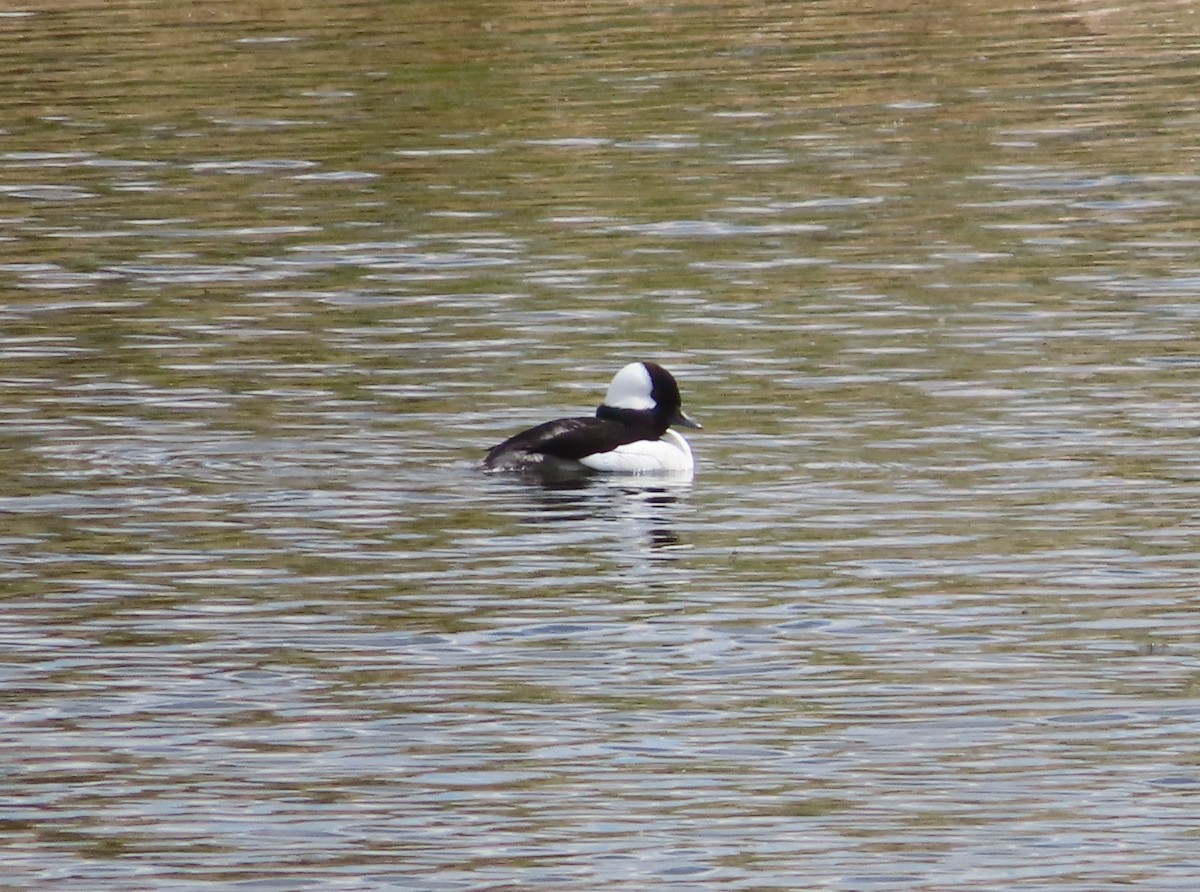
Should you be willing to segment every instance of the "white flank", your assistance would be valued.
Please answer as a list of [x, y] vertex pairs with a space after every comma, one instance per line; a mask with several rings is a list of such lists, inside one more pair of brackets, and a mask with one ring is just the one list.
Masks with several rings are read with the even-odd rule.
[[665, 473], [690, 475], [694, 468], [694, 459], [687, 441], [675, 431], [668, 430], [659, 440], [644, 440], [620, 446], [608, 452], [594, 454], [580, 459], [580, 463], [592, 470], [611, 473], [642, 474]]

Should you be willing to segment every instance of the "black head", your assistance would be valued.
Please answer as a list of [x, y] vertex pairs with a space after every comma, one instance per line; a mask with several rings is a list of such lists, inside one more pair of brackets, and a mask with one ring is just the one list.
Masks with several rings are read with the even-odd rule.
[[628, 364], [615, 375], [610, 385], [604, 402], [597, 410], [596, 416], [646, 426], [658, 437], [673, 424], [698, 429], [701, 425], [682, 412], [680, 392], [673, 376], [658, 364], [650, 362]]

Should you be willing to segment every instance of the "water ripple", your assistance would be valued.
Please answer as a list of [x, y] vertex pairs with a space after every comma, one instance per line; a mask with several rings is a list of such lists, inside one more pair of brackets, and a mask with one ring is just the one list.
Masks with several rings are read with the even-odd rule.
[[[1197, 447], [1192, 294], [1200, 277], [1186, 136], [1195, 120], [1194, 42], [1172, 4], [961, 11], [880, 4], [544, 4], [529, 10], [367, 2], [337, 8], [292, 3], [268, 19], [196, 7], [184, 30], [169, 4], [92, 4], [4, 16], [8, 117], [0, 163], [1, 380], [0, 683], [5, 693], [4, 875], [13, 886], [69, 890], [233, 887], [460, 890], [886, 890], [1194, 888], [1197, 707]], [[616, 366], [655, 358], [678, 375], [687, 408], [701, 419], [694, 481], [592, 480], [545, 488], [476, 472], [485, 447], [548, 416], [592, 414]]]

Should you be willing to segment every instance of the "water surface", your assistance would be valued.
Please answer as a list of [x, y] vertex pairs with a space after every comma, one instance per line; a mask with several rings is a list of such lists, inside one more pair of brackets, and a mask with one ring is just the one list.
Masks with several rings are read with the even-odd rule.
[[[1, 14], [0, 157], [0, 651], [3, 872], [11, 888], [549, 890], [1193, 890], [1197, 884], [1200, 484], [1196, 407], [1200, 178], [1192, 162], [1200, 36], [1190, 5], [816, 3], [363, 3], [328, 6], [36, 2]], [[656, 359], [680, 378], [699, 470], [690, 485], [628, 479], [546, 490], [474, 471], [482, 450], [528, 424], [594, 408], [614, 370], [632, 359]]]

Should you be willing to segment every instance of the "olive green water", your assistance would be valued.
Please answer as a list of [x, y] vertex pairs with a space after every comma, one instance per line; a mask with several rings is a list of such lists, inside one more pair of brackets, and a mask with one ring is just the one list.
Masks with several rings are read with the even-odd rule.
[[[0, 868], [3, 889], [694, 890], [1193, 890], [1200, 886], [1200, 151], [1200, 25], [1189, 4], [779, 3], [147, 3], [94, 1], [12, 5], [0, 12]], [[599, 481], [579, 489], [542, 489], [474, 472], [483, 449], [528, 424], [593, 409], [613, 371], [631, 359], [657, 359], [680, 378], [699, 470], [691, 485]]]

